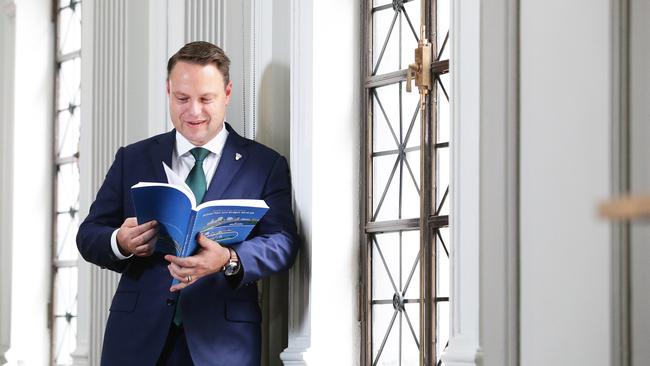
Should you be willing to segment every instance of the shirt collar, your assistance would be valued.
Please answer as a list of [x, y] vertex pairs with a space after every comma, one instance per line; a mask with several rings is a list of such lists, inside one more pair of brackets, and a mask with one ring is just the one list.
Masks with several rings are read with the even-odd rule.
[[[229, 134], [224, 124], [220, 132], [213, 138], [208, 142], [200, 147], [202, 147], [219, 156], [220, 156], [225, 145], [226, 140]], [[176, 139], [176, 143], [175, 147], [176, 149], [177, 157], [180, 157], [188, 153], [189, 151], [197, 146], [194, 145], [181, 134], [177, 130], [175, 134]]]

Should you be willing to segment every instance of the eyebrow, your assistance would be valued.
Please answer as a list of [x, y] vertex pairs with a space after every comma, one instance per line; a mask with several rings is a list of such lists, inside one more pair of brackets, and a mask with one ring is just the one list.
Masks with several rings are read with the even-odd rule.
[[[208, 93], [200, 95], [200, 98], [214, 98], [218, 95], [214, 93]], [[181, 92], [173, 92], [172, 94], [176, 97], [190, 97], [186, 94]]]

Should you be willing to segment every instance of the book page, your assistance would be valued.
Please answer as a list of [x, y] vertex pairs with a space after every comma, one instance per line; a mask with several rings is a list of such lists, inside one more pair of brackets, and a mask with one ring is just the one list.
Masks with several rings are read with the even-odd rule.
[[188, 254], [193, 254], [196, 249], [196, 235], [200, 232], [208, 238], [223, 245], [230, 245], [239, 243], [247, 239], [251, 232], [267, 211], [268, 207], [263, 200], [218, 200], [208, 202], [199, 206], [200, 210], [196, 214], [192, 231], [191, 238], [188, 244]]
[[131, 190], [137, 218], [139, 224], [154, 220], [158, 221], [159, 225], [159, 239], [156, 245], [156, 251], [177, 255], [180, 254], [189, 228], [189, 219], [192, 212], [192, 203], [190, 198], [180, 189], [176, 186], [166, 183], [158, 183], [142, 182], [133, 186]]
[[163, 168], [165, 172], [169, 184], [175, 185], [181, 189], [191, 198], [193, 203], [192, 207], [196, 207], [196, 199], [191, 189], [185, 182], [183, 178], [178, 175], [164, 162], [162, 162]]

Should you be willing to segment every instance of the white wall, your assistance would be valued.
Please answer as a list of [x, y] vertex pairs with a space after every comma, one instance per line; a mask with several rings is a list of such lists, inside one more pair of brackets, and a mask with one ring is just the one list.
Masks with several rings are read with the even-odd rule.
[[[358, 304], [359, 208], [360, 100], [360, 37], [350, 36], [358, 33], [360, 26], [360, 4], [345, 0], [327, 1], [291, 0], [291, 163], [296, 201], [295, 209], [303, 242], [299, 260], [291, 271], [289, 347], [281, 356], [285, 365], [356, 365], [360, 361]], [[333, 18], [338, 19], [334, 28], [331, 22]]]
[[[359, 27], [361, 17], [359, 4], [345, 0], [330, 1], [313, 1], [313, 49], [312, 120], [300, 122], [312, 124], [311, 141], [304, 141], [300, 144], [311, 144], [313, 172], [312, 189], [311, 293], [310, 298], [312, 352], [309, 359], [311, 365], [358, 364], [359, 356], [358, 296], [359, 216], [359, 200], [360, 112], [360, 37], [351, 37]], [[332, 26], [331, 19], [337, 19], [336, 26]], [[337, 222], [336, 228], [331, 227], [333, 222]]]
[[52, 169], [53, 149], [52, 145], [53, 107], [53, 24], [50, 17], [51, 2], [47, 0], [29, 1], [16, 1], [15, 28], [15, 61], [13, 132], [13, 193], [11, 324], [11, 347], [7, 356], [10, 365], [41, 365], [47, 363], [49, 356], [48, 305], [50, 290], [52, 199], [53, 173]]
[[595, 209], [598, 202], [610, 195], [610, 120], [611, 116], [610, 1], [604, 0], [565, 1], [561, 0], [520, 0], [521, 69], [520, 120], [521, 254], [520, 258], [521, 312], [521, 364], [526, 366], [543, 365], [609, 365], [611, 353], [610, 334], [610, 230], [607, 222], [596, 218]]

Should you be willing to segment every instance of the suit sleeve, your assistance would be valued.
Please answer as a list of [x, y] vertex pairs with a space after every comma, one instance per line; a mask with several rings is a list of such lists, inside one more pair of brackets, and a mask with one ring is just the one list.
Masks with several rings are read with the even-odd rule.
[[296, 230], [295, 220], [292, 209], [291, 194], [291, 184], [289, 170], [286, 159], [280, 156], [275, 162], [264, 188], [263, 197], [269, 208], [266, 214], [258, 224], [253, 238], [245, 241], [233, 247], [239, 257], [242, 269], [239, 275], [230, 280], [231, 285], [237, 287], [260, 279], [289, 268], [294, 262], [299, 246], [299, 240]]
[[120, 227], [124, 220], [123, 197], [124, 192], [122, 187], [124, 148], [120, 148], [115, 155], [115, 159], [106, 176], [89, 211], [88, 216], [80, 226], [76, 239], [79, 252], [85, 260], [102, 267], [118, 272], [124, 271], [130, 260], [121, 260], [116, 257], [111, 248], [111, 236], [114, 230]]

